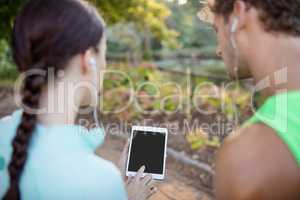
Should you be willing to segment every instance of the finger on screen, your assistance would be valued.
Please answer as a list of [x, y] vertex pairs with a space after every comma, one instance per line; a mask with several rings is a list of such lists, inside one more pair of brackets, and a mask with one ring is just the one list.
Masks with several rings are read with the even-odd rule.
[[145, 166], [142, 166], [138, 171], [135, 177], [135, 181], [136, 181], [140, 180], [143, 175], [143, 174], [145, 170]]

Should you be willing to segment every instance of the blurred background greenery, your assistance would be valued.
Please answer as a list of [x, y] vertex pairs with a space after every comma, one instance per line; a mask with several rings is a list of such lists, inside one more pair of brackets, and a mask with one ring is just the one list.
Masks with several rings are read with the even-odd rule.
[[[108, 58], [112, 61], [121, 60], [133, 63], [138, 64], [144, 60], [160, 60], [173, 59], [172, 57], [186, 58], [191, 56], [195, 58], [205, 57], [210, 58], [215, 58], [214, 50], [216, 45], [215, 35], [213, 30], [198, 19], [197, 12], [201, 9], [201, 5], [198, 0], [122, 0], [90, 0], [99, 10], [108, 25], [107, 31], [108, 39]], [[6, 42], [10, 40], [10, 35], [14, 18], [24, 1], [20, 0], [2, 0], [0, 4], [1, 31], [0, 35], [1, 45], [1, 50], [6, 49]]]
[[[162, 85], [159, 89], [161, 95], [158, 100], [153, 98], [153, 88], [147, 86], [139, 91], [142, 95], [149, 95], [149, 99], [140, 99], [139, 104], [146, 111], [157, 110], [162, 106], [158, 103], [167, 96], [174, 93], [177, 88], [162, 86], [167, 82], [173, 81], [185, 88], [190, 74], [193, 90], [200, 83], [207, 82], [215, 84], [223, 95], [219, 97], [202, 99], [200, 103], [202, 109], [215, 110], [229, 121], [238, 118], [240, 122], [251, 114], [248, 104], [252, 98], [244, 87], [222, 88], [222, 84], [228, 82], [224, 63], [215, 55], [216, 43], [216, 36], [212, 28], [200, 20], [197, 15], [202, 6], [198, 0], [89, 0], [97, 7], [107, 24], [108, 51], [107, 56], [109, 68], [121, 70], [129, 75], [135, 86], [148, 81]], [[10, 45], [10, 36], [14, 18], [24, 2], [23, 0], [1, 0], [0, 5], [0, 83], [14, 82], [18, 75], [16, 68], [12, 60]], [[104, 97], [102, 104], [102, 109], [110, 111], [123, 105], [128, 99], [128, 80], [108, 76], [105, 80]], [[125, 120], [141, 119], [147, 117], [131, 105], [125, 110], [113, 116]], [[191, 143], [193, 148], [197, 149], [206, 144], [218, 146], [217, 138], [196, 136], [186, 139]], [[164, 109], [177, 115], [178, 99], [171, 98], [164, 103]], [[193, 113], [197, 112], [196, 107], [190, 107], [189, 113], [182, 109], [183, 118], [192, 119]], [[191, 100], [195, 94], [184, 90], [180, 95]], [[153, 112], [154, 116], [162, 113]], [[195, 130], [196, 134], [203, 131]], [[209, 93], [209, 88], [203, 91]], [[202, 142], [203, 138], [209, 142]]]

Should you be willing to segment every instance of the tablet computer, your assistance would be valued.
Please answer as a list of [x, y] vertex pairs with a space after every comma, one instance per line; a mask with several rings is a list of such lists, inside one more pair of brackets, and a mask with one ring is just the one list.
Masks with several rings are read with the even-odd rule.
[[132, 129], [128, 157], [126, 173], [127, 176], [135, 176], [138, 170], [144, 165], [145, 169], [144, 175], [148, 174], [152, 175], [153, 179], [159, 180], [163, 180], [165, 176], [165, 167], [166, 161], [167, 143], [168, 131], [164, 128], [160, 128], [140, 126], [133, 126]]

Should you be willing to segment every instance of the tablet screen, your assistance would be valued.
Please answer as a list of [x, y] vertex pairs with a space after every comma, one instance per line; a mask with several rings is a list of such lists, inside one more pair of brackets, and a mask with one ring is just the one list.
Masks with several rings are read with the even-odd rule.
[[141, 131], [135, 130], [133, 133], [130, 156], [129, 160], [128, 171], [132, 171], [135, 172], [139, 170], [144, 164], [146, 168], [145, 173], [159, 174], [163, 174], [164, 164], [165, 141], [166, 133], [155, 132]]

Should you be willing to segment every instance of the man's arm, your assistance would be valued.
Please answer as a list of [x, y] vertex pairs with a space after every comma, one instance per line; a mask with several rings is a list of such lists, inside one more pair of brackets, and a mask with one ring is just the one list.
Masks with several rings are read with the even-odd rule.
[[300, 169], [297, 165], [295, 159], [289, 151], [287, 146], [283, 142], [271, 128], [263, 124], [256, 124], [244, 129], [242, 129], [238, 135], [225, 141], [217, 156], [216, 163], [216, 169], [215, 184], [217, 200], [258, 200], [262, 199], [267, 200], [277, 200], [275, 199], [290, 200], [300, 200]]

